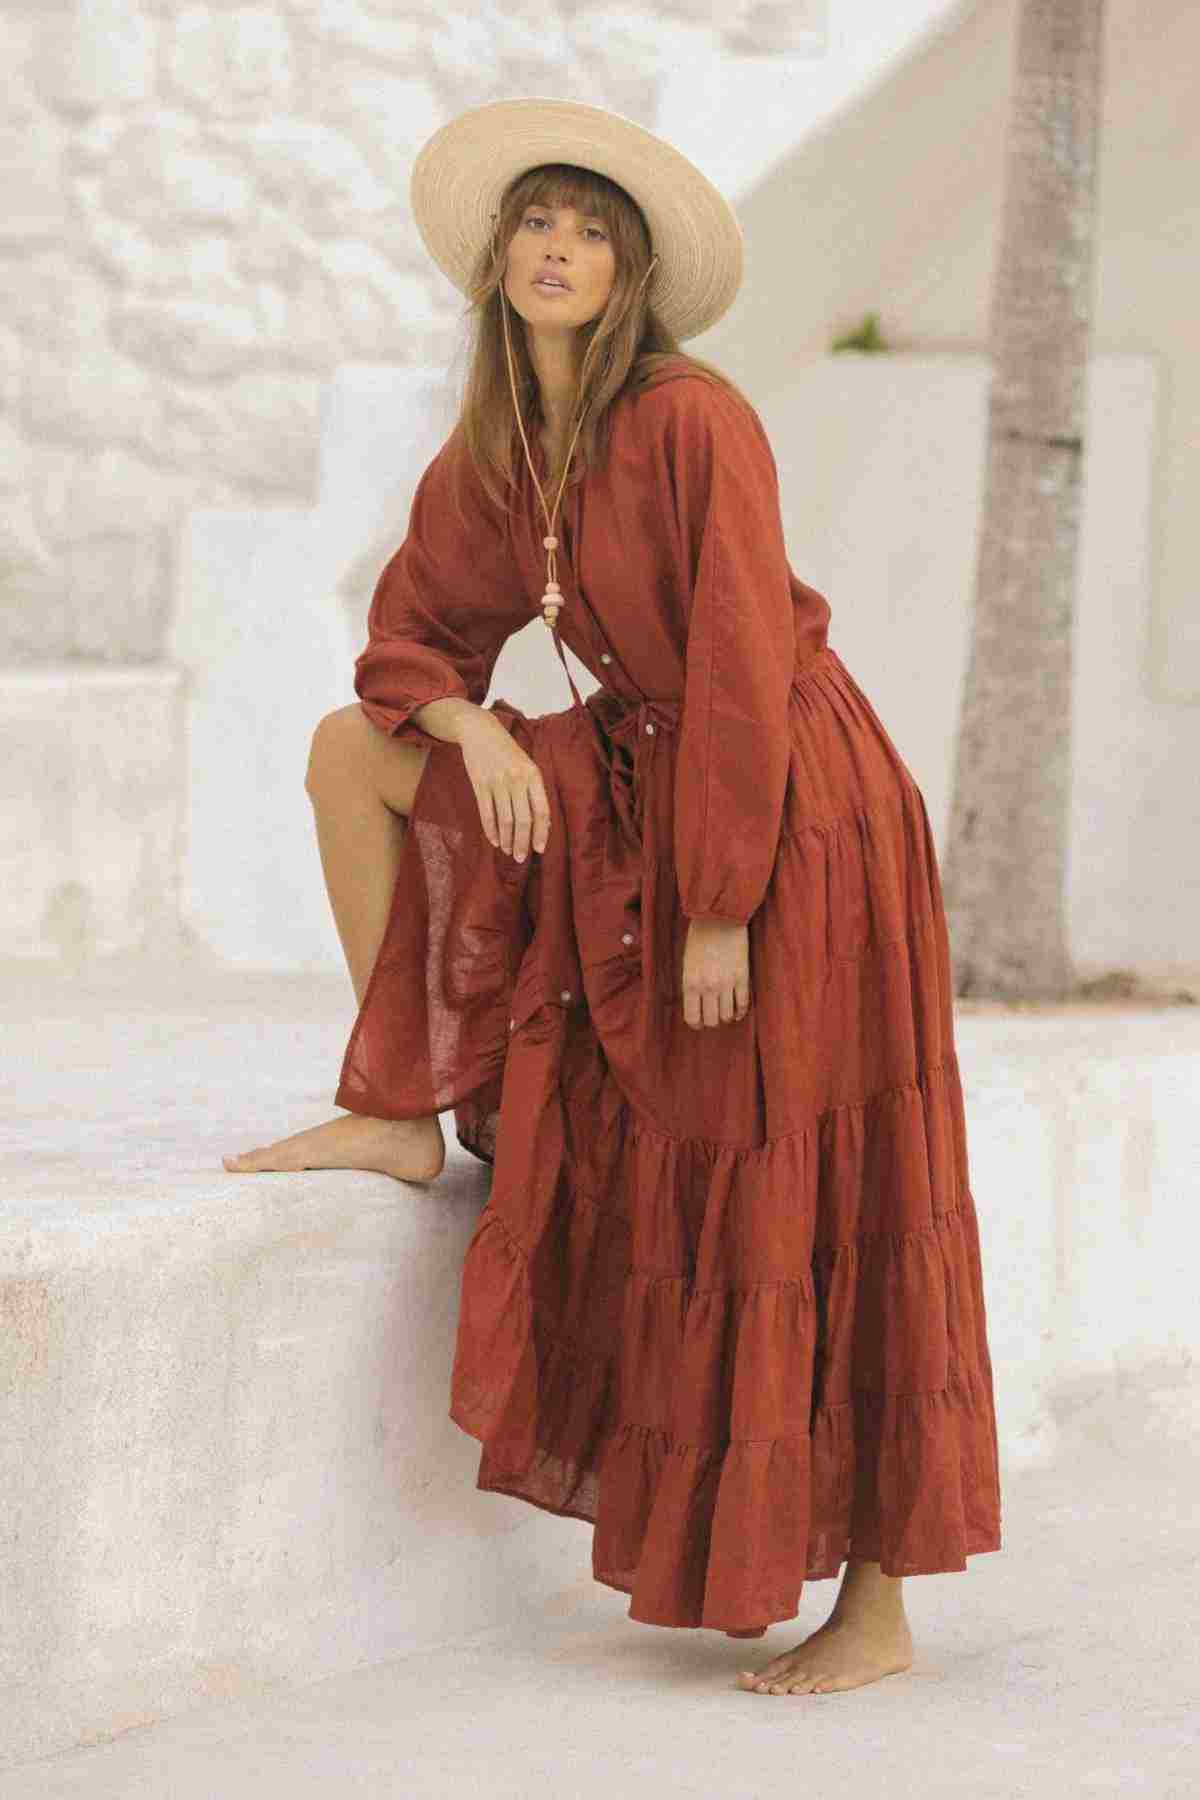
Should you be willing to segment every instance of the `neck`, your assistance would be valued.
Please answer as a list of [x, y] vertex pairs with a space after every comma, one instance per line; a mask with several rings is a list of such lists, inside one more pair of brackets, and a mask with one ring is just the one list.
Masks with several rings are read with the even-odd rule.
[[530, 357], [539, 385], [541, 409], [551, 438], [563, 438], [568, 432], [577, 395], [578, 377], [577, 332], [571, 327], [568, 331], [528, 330], [527, 340]]

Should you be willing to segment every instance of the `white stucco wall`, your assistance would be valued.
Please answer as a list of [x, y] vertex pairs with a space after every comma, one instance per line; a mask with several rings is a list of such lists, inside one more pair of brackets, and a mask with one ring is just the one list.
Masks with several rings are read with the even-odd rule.
[[[358, 425], [334, 418], [354, 369], [392, 376], [450, 368], [459, 349], [458, 297], [422, 252], [404, 202], [414, 148], [459, 106], [502, 93], [552, 91], [611, 104], [673, 137], [732, 195], [747, 233], [747, 281], [727, 319], [689, 347], [724, 366], [758, 402], [788, 471], [788, 537], [798, 571], [834, 590], [835, 629], [919, 773], [938, 821], [945, 809], [952, 716], [940, 705], [911, 717], [911, 662], [874, 654], [888, 633], [873, 616], [937, 593], [937, 631], [914, 654], [951, 702], [971, 597], [973, 514], [944, 509], [932, 550], [904, 504], [919, 489], [974, 505], [967, 376], [958, 449], [878, 410], [890, 385], [906, 393], [903, 359], [875, 393], [843, 358], [819, 376], [830, 338], [876, 309], [890, 344], [912, 356], [982, 357], [987, 336], [1017, 0], [868, 0], [716, 9], [686, 0], [623, 14], [522, 5], [480, 12], [274, 0], [260, 6], [151, 0], [17, 0], [0, 18], [6, 78], [0, 121], [10, 191], [0, 237], [0, 666], [154, 665], [174, 647], [188, 673], [193, 782], [161, 829], [186, 841], [189, 917], [220, 954], [302, 968], [337, 955], [301, 787], [311, 715], [347, 699], [358, 616], [336, 590], [391, 516], [400, 534], [423, 443], [350, 406]], [[1196, 280], [1188, 228], [1200, 143], [1187, 85], [1200, 30], [1183, 0], [1162, 0], [1151, 21], [1129, 0], [1109, 7], [1094, 353], [1156, 370], [1154, 424], [1146, 388], [1131, 398], [1148, 461], [1118, 492], [1098, 468], [1107, 562], [1082, 576], [1092, 616], [1114, 556], [1132, 606], [1119, 617], [1121, 668], [1080, 648], [1080, 739], [1115, 706], [1123, 718], [1119, 756], [1081, 761], [1071, 906], [1077, 950], [1088, 962], [1196, 960], [1186, 918], [1197, 883], [1187, 770], [1200, 692], [1200, 631], [1194, 619], [1190, 322]], [[68, 917], [98, 917], [91, 870], [59, 851], [42, 887], [0, 917], [0, 946], [24, 955], [145, 941], [138, 915], [71, 938]], [[277, 626], [263, 595], [287, 594], [322, 662], [264, 709], [247, 702]], [[531, 632], [506, 651], [495, 689], [527, 705], [565, 703], [561, 672]], [[257, 775], [213, 806], [229, 739], [203, 744], [204, 708], [220, 686], [242, 710], [239, 743]], [[1135, 906], [1117, 860], [1151, 849], [1158, 901]], [[208, 582], [248, 597], [238, 621], [196, 605]], [[1091, 440], [1103, 460], [1125, 425], [1102, 415]], [[141, 753], [157, 766], [176, 739], [166, 720]], [[364, 456], [382, 442], [396, 463], [373, 483]], [[903, 492], [891, 488], [893, 451], [904, 458]], [[197, 885], [197, 861], [222, 855], [205, 881]], [[947, 578], [924, 580], [930, 556]]]
[[[780, 412], [811, 357], [875, 310], [888, 345], [900, 351], [981, 351], [988, 343], [1019, 0], [978, 0], [840, 115], [827, 119], [746, 193], [738, 206], [748, 244], [746, 280], [735, 308], [697, 347]], [[1130, 0], [1110, 0], [1106, 13], [1093, 305], [1093, 353], [1145, 355], [1158, 366], [1160, 395], [1152, 474], [1152, 595], [1143, 671], [1157, 694], [1188, 704], [1200, 703], [1200, 615], [1194, 601], [1200, 518], [1192, 499], [1200, 479], [1200, 363], [1192, 351], [1200, 272], [1195, 253], [1200, 175], [1200, 111], [1194, 105], [1194, 70], [1200, 57], [1200, 16], [1186, 0], [1161, 0], [1151, 9]]]
[[[461, 299], [428, 260], [407, 207], [408, 178], [415, 150], [460, 107], [518, 93], [552, 93], [607, 105], [654, 126], [668, 82], [689, 69], [691, 100], [729, 60], [754, 74], [773, 62], [775, 91], [788, 70], [823, 47], [825, 0], [679, 0], [628, 7], [436, 4], [434, 0], [261, 0], [13, 0], [0, 11], [0, 159], [7, 185], [0, 217], [0, 664], [69, 659], [140, 661], [161, 656], [176, 592], [178, 527], [192, 506], [308, 505], [314, 497], [324, 381], [346, 361], [435, 362], [449, 354]], [[896, 30], [942, 10], [946, 0], [905, 0]], [[781, 111], [750, 167], [797, 134]], [[686, 135], [699, 151], [721, 128], [712, 122]], [[746, 178], [728, 140], [722, 176]]]

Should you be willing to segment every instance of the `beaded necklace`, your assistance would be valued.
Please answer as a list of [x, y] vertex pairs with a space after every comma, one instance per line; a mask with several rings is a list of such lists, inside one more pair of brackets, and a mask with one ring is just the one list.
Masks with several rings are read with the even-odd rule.
[[516, 416], [527, 460], [546, 522], [546, 533], [542, 541], [547, 553], [547, 581], [541, 604], [545, 623], [553, 632], [563, 603], [560, 586], [557, 577], [557, 557], [558, 538], [555, 534], [555, 523], [565, 487], [576, 442], [584, 421], [586, 406], [581, 412], [572, 435], [553, 507], [548, 509], [543, 489], [535, 468], [516, 394], [515, 376], [506, 302], [501, 283], [501, 290], [506, 354]]
[[[555, 532], [555, 524], [578, 436], [586, 416], [587, 404], [585, 399], [572, 434], [556, 496], [552, 508], [547, 507], [545, 495], [534, 464], [518, 398], [503, 273], [498, 284], [500, 296], [507, 363], [514, 409], [526, 457], [545, 519], [546, 531], [542, 541], [547, 554], [547, 580], [541, 603], [544, 621], [554, 633], [558, 648], [556, 626], [563, 603], [557, 572], [556, 552], [559, 540]], [[498, 259], [495, 237], [496, 213], [491, 213], [492, 230], [491, 243], [493, 265]], [[594, 333], [584, 355], [584, 368], [599, 339]], [[657, 254], [651, 260], [639, 286], [639, 292], [658, 261]]]

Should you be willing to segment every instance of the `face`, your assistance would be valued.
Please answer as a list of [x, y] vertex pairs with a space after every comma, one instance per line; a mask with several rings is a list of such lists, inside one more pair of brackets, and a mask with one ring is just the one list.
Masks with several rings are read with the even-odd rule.
[[[529, 204], [508, 248], [504, 280], [506, 297], [533, 329], [578, 328], [599, 314], [609, 298], [615, 273], [615, 256], [608, 232], [598, 217], [575, 212], [574, 208]], [[566, 287], [547, 287], [536, 284], [538, 275], [556, 275]]]

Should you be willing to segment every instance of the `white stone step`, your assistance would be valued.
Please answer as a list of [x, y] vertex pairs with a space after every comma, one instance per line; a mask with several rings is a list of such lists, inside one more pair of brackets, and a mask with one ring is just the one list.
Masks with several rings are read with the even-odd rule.
[[822, 1625], [837, 1593], [837, 1581], [806, 1584], [799, 1615], [748, 1646], [705, 1633], [647, 1628], [622, 1618], [622, 1597], [583, 1576], [505, 1625], [310, 1684], [256, 1687], [160, 1724], [128, 1725], [117, 1738], [5, 1772], [5, 1800], [312, 1800], [527, 1800], [542, 1793], [560, 1800], [796, 1800], [797, 1794], [853, 1800], [1051, 1800], [1102, 1793], [1188, 1800], [1195, 1792], [1194, 1662], [1187, 1653], [1198, 1602], [1192, 1496], [1200, 1479], [1200, 1385], [1194, 1372], [1175, 1381], [1113, 1383], [1075, 1410], [1053, 1462], [1008, 1473], [1005, 1550], [971, 1560], [967, 1571], [906, 1579], [902, 1595], [914, 1642], [912, 1667], [856, 1689], [828, 1695], [759, 1695], [737, 1685], [738, 1669], [757, 1671]]
[[[506, 1635], [558, 1603], [585, 1626], [623, 1617], [623, 1596], [591, 1591], [589, 1528], [473, 1487], [479, 1448], [447, 1416], [462, 1253], [487, 1191], [487, 1168], [457, 1148], [447, 1114], [448, 1169], [425, 1191], [364, 1171], [227, 1174], [220, 1157], [333, 1116], [332, 1093], [354, 1010], [347, 978], [213, 970], [181, 958], [152, 973], [71, 973], [15, 964], [0, 969], [0, 1036], [10, 1049], [0, 1128], [0, 1513], [6, 1537], [0, 1572], [4, 1657], [0, 1766], [120, 1735], [222, 1699], [250, 1700], [272, 1683], [306, 1683], [406, 1656], [426, 1699], [455, 1659], [426, 1656], [484, 1628]], [[1044, 1015], [963, 1011], [959, 1029], [1003, 1463], [1010, 1471], [1053, 1451], [1061, 1424], [1109, 1387], [1118, 1398], [1154, 1372], [1186, 1371], [1200, 1350], [1191, 1223], [1198, 1206], [1193, 1124], [1200, 1101], [1200, 1013], [1126, 1009]], [[1041, 1576], [1086, 1542], [1127, 1578], [1140, 1559], [1158, 1568], [1173, 1539], [1169, 1482], [1115, 1539], [1078, 1539], [1073, 1514], [1050, 1526], [1009, 1514], [1011, 1556], [972, 1559], [972, 1579], [947, 1590], [964, 1659], [987, 1637], [987, 1596], [1015, 1587], [1031, 1603]], [[742, 1649], [724, 1638], [684, 1651], [630, 1625], [612, 1640], [619, 1681], [658, 1682], [661, 1665], [721, 1683]], [[435, 1792], [436, 1745], [418, 1729], [419, 1792]], [[556, 1711], [557, 1663], [537, 1698], [540, 1716]], [[1129, 1460], [1119, 1435], [1105, 1446], [1113, 1466]], [[662, 1729], [678, 1735], [677, 1694]]]

